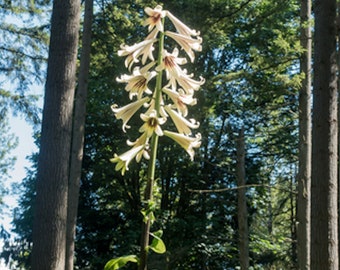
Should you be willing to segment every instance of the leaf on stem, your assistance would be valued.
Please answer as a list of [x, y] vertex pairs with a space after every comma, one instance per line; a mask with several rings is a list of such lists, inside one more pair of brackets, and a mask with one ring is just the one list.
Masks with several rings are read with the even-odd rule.
[[163, 231], [161, 230], [156, 231], [158, 232], [150, 233], [150, 234], [153, 238], [151, 245], [150, 245], [147, 247], [155, 252], [155, 253], [162, 254], [166, 252], [166, 247], [161, 237], [163, 233]]
[[129, 262], [133, 262], [138, 264], [139, 262], [139, 260], [137, 256], [135, 255], [126, 255], [128, 256], [124, 256], [117, 258], [111, 259], [111, 260], [107, 262], [104, 268], [104, 270], [115, 270], [120, 268], [124, 266]]

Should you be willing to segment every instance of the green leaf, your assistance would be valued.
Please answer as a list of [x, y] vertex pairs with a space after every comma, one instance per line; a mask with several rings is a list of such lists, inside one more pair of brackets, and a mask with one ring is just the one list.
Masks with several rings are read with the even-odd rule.
[[166, 252], [166, 247], [163, 241], [160, 237], [162, 236], [163, 232], [164, 231], [160, 230], [154, 233], [150, 233], [151, 236], [153, 236], [153, 239], [151, 245], [148, 247], [151, 249], [155, 252], [159, 254], [162, 254]]
[[126, 255], [128, 256], [124, 256], [117, 258], [111, 259], [111, 260], [107, 262], [104, 268], [104, 270], [115, 270], [120, 268], [124, 266], [129, 262], [133, 262], [137, 263], [139, 262], [137, 256], [135, 255]]
[[143, 210], [142, 208], [141, 212], [143, 216], [143, 222], [146, 223], [149, 219], [152, 225], [155, 220], [154, 211], [156, 207], [156, 203], [153, 201], [149, 201], [148, 200], [147, 205]]

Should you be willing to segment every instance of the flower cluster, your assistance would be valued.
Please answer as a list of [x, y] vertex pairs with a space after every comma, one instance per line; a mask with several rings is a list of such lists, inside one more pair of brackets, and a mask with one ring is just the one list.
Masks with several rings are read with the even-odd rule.
[[[143, 123], [139, 129], [140, 137], [134, 142], [126, 142], [132, 148], [122, 155], [116, 155], [110, 160], [116, 164], [116, 170], [120, 170], [123, 175], [134, 158], [138, 163], [142, 157], [149, 159], [150, 155], [150, 137], [164, 135], [172, 139], [185, 149], [192, 160], [194, 156], [194, 148], [198, 148], [201, 143], [201, 134], [191, 137], [191, 129], [199, 128], [199, 123], [194, 119], [186, 119], [188, 112], [187, 106], [196, 105], [196, 100], [193, 95], [205, 81], [201, 76], [198, 81], [181, 66], [187, 64], [187, 58], [179, 56], [179, 50], [176, 46], [171, 53], [164, 49], [164, 39], [169, 38], [173, 39], [186, 54], [192, 63], [195, 58], [194, 51], [202, 51], [200, 33], [188, 27], [172, 14], [158, 5], [153, 9], [148, 7], [144, 10], [148, 16], [143, 25], [148, 27], [149, 33], [145, 40], [132, 46], [122, 45], [117, 55], [126, 57], [125, 65], [133, 74], [129, 75], [125, 74], [116, 80], [126, 84], [125, 90], [129, 93], [130, 104], [120, 108], [115, 105], [111, 107], [117, 119], [122, 119], [124, 132], [130, 127], [128, 123], [132, 116], [144, 106], [146, 112], [139, 114]], [[161, 129], [168, 119], [172, 120], [178, 132]], [[177, 32], [165, 31], [164, 26], [165, 18], [169, 18]], [[156, 79], [154, 92], [148, 86], [152, 79]], [[153, 57], [156, 42], [158, 46], [157, 60]], [[165, 71], [167, 82], [162, 86], [162, 75]]]

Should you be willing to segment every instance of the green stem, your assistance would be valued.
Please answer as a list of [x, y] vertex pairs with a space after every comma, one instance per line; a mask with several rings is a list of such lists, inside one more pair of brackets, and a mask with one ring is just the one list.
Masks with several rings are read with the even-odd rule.
[[[147, 183], [146, 188], [144, 196], [144, 200], [147, 206], [149, 201], [152, 201], [153, 197], [153, 189], [155, 177], [155, 172], [157, 155], [158, 141], [158, 135], [154, 133], [151, 139], [151, 144], [150, 146], [151, 150], [149, 164], [148, 163]], [[149, 237], [151, 224], [150, 223], [150, 213], [149, 216], [142, 226], [141, 247], [139, 270], [147, 270], [147, 261], [148, 253], [147, 248], [149, 244]], [[160, 105], [162, 86], [162, 71], [159, 71], [157, 75], [156, 82], [155, 93], [154, 98], [157, 117], [159, 117], [160, 113]], [[164, 44], [164, 33], [160, 31], [159, 42], [159, 48], [158, 55], [157, 64], [160, 65], [162, 61], [162, 55]], [[164, 25], [164, 18], [163, 23]]]

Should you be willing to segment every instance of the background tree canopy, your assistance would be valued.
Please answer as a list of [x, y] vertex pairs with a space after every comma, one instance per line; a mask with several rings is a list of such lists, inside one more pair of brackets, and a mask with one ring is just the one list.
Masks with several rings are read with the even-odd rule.
[[[160, 139], [156, 197], [160, 206], [156, 213], [158, 217], [155, 227], [164, 230], [163, 239], [167, 247], [166, 255], [151, 255], [149, 269], [235, 269], [239, 264], [238, 252], [236, 150], [239, 131], [244, 128], [246, 154], [245, 159], [247, 208], [248, 214], [250, 248], [250, 265], [257, 269], [296, 268], [296, 185], [298, 126], [298, 92], [303, 75], [299, 72], [299, 60], [301, 49], [299, 43], [299, 1], [205, 0], [176, 1], [168, 0], [163, 2], [164, 9], [170, 10], [190, 27], [200, 31], [203, 38], [203, 50], [190, 70], [206, 78], [206, 83], [197, 94], [198, 104], [190, 114], [201, 123], [199, 130], [202, 135], [202, 146], [191, 163], [181, 148], [164, 138]], [[144, 8], [157, 6], [157, 1], [124, 1], [104, 0], [95, 2], [95, 14], [92, 31], [92, 50], [87, 107], [84, 156], [82, 172], [76, 243], [76, 269], [101, 269], [110, 258], [138, 253], [141, 218], [141, 201], [146, 164], [131, 164], [128, 172], [123, 178], [109, 161], [115, 153], [124, 152], [126, 139], [131, 139], [121, 129], [121, 121], [115, 119], [110, 107], [113, 103], [124, 104], [127, 97], [123, 85], [116, 82], [116, 77], [126, 72], [123, 60], [116, 55], [122, 43], [132, 44], [141, 40], [147, 33], [141, 23], [144, 17]], [[30, 269], [29, 260], [32, 243], [31, 229], [32, 221], [32, 202], [35, 196], [34, 182], [37, 172], [32, 167], [22, 184], [22, 195], [14, 216], [14, 231], [17, 235], [14, 242], [6, 241], [1, 256], [20, 269]], [[19, 38], [23, 35], [38, 41], [37, 47], [19, 49], [20, 74], [29, 80], [40, 74], [46, 37], [44, 30], [49, 27], [44, 25], [18, 30], [0, 21], [1, 30], [7, 26], [11, 38]], [[38, 7], [49, 7], [49, 1], [40, 1]], [[39, 15], [36, 8], [32, 8], [31, 13], [34, 18]], [[10, 53], [9, 48], [0, 48], [0, 53]], [[0, 70], [9, 67], [6, 63], [0, 62]], [[26, 69], [35, 75], [25, 74]], [[4, 13], [10, 6], [6, 3]]]
[[30, 88], [33, 83], [41, 84], [44, 80], [44, 75], [48, 37], [48, 24], [40, 24], [49, 17], [49, 1], [2, 1], [0, 4], [0, 108], [0, 129], [1, 133], [0, 148], [0, 169], [1, 173], [0, 182], [0, 204], [2, 204], [3, 184], [8, 178], [8, 173], [16, 160], [9, 153], [17, 146], [17, 138], [11, 133], [9, 123], [9, 116], [11, 115], [24, 117], [33, 127], [38, 129], [40, 112], [36, 104], [38, 97], [30, 93]]

